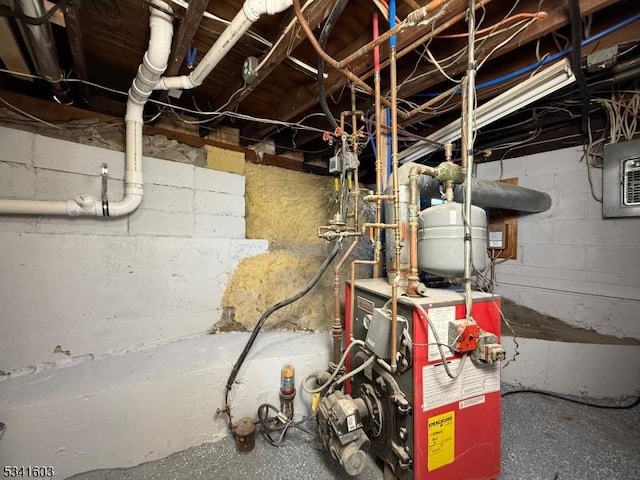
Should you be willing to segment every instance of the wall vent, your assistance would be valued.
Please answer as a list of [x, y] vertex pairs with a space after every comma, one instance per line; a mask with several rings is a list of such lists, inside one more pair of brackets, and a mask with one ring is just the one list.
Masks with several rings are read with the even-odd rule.
[[630, 217], [640, 217], [640, 140], [606, 145], [604, 150], [603, 167], [603, 218]]
[[630, 159], [623, 162], [623, 203], [628, 206], [633, 205], [640, 205], [640, 159]]

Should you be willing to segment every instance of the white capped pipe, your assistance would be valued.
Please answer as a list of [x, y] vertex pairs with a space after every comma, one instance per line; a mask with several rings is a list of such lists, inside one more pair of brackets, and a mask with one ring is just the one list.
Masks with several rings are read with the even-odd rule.
[[[149, 46], [130, 89], [125, 118], [126, 132], [125, 159], [125, 194], [121, 200], [114, 202], [103, 202], [90, 195], [78, 195], [75, 199], [64, 201], [23, 200], [19, 199], [0, 199], [0, 214], [37, 215], [94, 216], [124, 216], [135, 210], [141, 204], [143, 193], [142, 157], [143, 136], [142, 135], [144, 106], [156, 83], [166, 69], [170, 53], [173, 28], [171, 16], [155, 8], [150, 7], [150, 37]], [[170, 7], [161, 0], [153, 0], [153, 4], [170, 11]]]
[[204, 80], [218, 64], [227, 53], [250, 27], [257, 20], [264, 14], [272, 15], [284, 11], [292, 5], [292, 0], [246, 0], [241, 9], [193, 71], [188, 75], [161, 78], [155, 88], [160, 90], [181, 89], [192, 89], [202, 84]]

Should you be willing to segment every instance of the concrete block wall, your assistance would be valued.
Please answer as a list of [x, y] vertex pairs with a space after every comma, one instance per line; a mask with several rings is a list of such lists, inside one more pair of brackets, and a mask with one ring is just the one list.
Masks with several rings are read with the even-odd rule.
[[[640, 218], [602, 219], [601, 204], [592, 197], [587, 175], [587, 169], [582, 157], [582, 147], [573, 147], [550, 152], [477, 165], [478, 178], [488, 180], [517, 177], [519, 185], [547, 192], [552, 196], [552, 207], [548, 212], [521, 216], [518, 221], [518, 258], [497, 266], [497, 293], [543, 313], [555, 316], [575, 325], [620, 337], [640, 338], [640, 319], [637, 314], [640, 309]], [[592, 172], [595, 194], [600, 197], [602, 190], [602, 171], [594, 168]]]
[[[237, 355], [246, 341], [248, 333], [208, 335], [204, 333], [221, 318], [221, 300], [241, 260], [267, 252], [267, 240], [245, 238], [245, 177], [186, 164], [144, 157], [145, 196], [141, 207], [129, 217], [116, 219], [0, 216], [0, 420], [8, 426], [0, 441], [0, 464], [54, 465], [57, 479], [95, 468], [129, 466], [162, 457], [183, 448], [218, 439], [227, 433], [225, 420], [214, 413], [223, 403], [224, 384]], [[82, 193], [101, 197], [101, 163], [109, 164], [109, 198], [122, 196], [123, 153], [0, 127], [0, 198], [67, 199]], [[277, 403], [281, 362], [290, 361], [297, 367], [297, 378], [326, 365], [331, 347], [328, 335], [290, 332], [260, 336], [231, 394], [234, 417], [253, 416], [260, 402]], [[306, 411], [301, 397], [296, 408], [301, 415]]]
[[[267, 251], [266, 240], [245, 240], [244, 177], [154, 158], [144, 158], [145, 195], [141, 207], [126, 218], [0, 217], [0, 275], [3, 287], [0, 291], [4, 319], [0, 324], [0, 370], [6, 371], [61, 359], [53, 350], [59, 345], [74, 356], [120, 351], [207, 331], [220, 317], [220, 301], [230, 274], [243, 258]], [[0, 127], [0, 197], [67, 200], [81, 194], [101, 195], [101, 163], [107, 163], [109, 171], [108, 198], [119, 198], [123, 195], [124, 154]]]

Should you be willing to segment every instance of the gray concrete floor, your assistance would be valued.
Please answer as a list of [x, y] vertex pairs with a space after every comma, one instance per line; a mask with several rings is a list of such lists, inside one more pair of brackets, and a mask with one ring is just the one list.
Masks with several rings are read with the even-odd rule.
[[[630, 410], [602, 410], [579, 405], [552, 398], [525, 393], [504, 397], [502, 414], [503, 442], [502, 480], [628, 480], [640, 478], [640, 406]], [[171, 455], [165, 458], [129, 468], [98, 470], [74, 476], [73, 480], [183, 480], [191, 479], [260, 480], [339, 480], [354, 479], [341, 471], [323, 450], [320, 441], [298, 430], [292, 430], [281, 448], [270, 447], [258, 434], [255, 449], [247, 454], [237, 454], [231, 436], [219, 442], [200, 445]], [[356, 480], [382, 480], [382, 472], [374, 461], [370, 459], [365, 470]]]

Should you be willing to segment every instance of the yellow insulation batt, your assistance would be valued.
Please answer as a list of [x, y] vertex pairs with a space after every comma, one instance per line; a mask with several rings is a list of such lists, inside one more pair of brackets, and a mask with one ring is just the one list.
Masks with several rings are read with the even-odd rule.
[[[243, 260], [236, 270], [223, 299], [222, 307], [228, 312], [233, 312], [233, 320], [227, 318], [216, 325], [214, 329], [252, 329], [264, 311], [270, 306], [298, 292], [310, 281], [334, 245], [318, 238], [316, 233], [318, 225], [326, 225], [336, 210], [333, 179], [274, 167], [246, 163], [246, 228], [248, 238], [268, 239], [270, 243], [269, 253]], [[316, 286], [305, 297], [273, 314], [265, 325], [265, 329], [308, 330], [329, 330], [333, 319], [333, 292], [334, 262]], [[350, 262], [340, 271], [343, 279], [348, 277]], [[358, 248], [354, 258], [360, 258], [366, 254], [363, 248]], [[352, 239], [346, 239], [341, 251], [345, 251]], [[366, 269], [362, 269], [359, 275], [366, 275]]]

